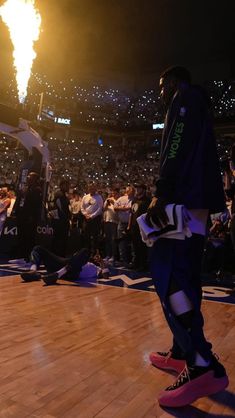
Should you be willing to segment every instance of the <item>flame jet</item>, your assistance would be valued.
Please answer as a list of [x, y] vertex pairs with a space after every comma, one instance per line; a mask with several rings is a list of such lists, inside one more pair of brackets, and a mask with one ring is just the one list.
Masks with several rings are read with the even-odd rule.
[[34, 5], [35, 1], [33, 0], [7, 0], [0, 8], [0, 15], [3, 21], [7, 26], [9, 30], [11, 40], [13, 44], [13, 54], [14, 64], [16, 71], [16, 78], [19, 102], [24, 103], [27, 93], [27, 89], [32, 67], [36, 54], [33, 48], [34, 42], [39, 39], [41, 22], [41, 17]]

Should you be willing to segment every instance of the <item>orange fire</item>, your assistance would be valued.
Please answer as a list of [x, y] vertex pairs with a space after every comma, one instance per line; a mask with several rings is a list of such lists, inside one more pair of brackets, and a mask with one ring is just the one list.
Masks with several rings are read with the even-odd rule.
[[41, 22], [41, 17], [34, 5], [35, 1], [33, 0], [6, 0], [4, 4], [0, 8], [0, 15], [3, 21], [7, 26], [9, 30], [11, 40], [13, 44], [13, 54], [14, 64], [16, 71], [16, 78], [19, 102], [24, 103], [27, 93], [27, 89], [32, 67], [36, 54], [33, 48], [34, 46], [34, 42], [39, 39]]

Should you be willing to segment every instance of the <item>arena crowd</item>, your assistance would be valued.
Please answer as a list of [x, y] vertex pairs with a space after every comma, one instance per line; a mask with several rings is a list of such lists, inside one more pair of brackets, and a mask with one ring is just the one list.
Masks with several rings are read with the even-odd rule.
[[[145, 212], [154, 192], [160, 147], [159, 135], [139, 139], [134, 136], [125, 141], [125, 130], [122, 136], [116, 138], [106, 135], [103, 140], [98, 129], [95, 134], [87, 135], [77, 134], [75, 129], [69, 130], [66, 126], [58, 136], [56, 131], [50, 133], [47, 138], [53, 172], [48, 192], [47, 213], [52, 223], [56, 224], [58, 219], [53, 220], [51, 214], [54, 210], [57, 197], [61, 192], [61, 186], [66, 185], [66, 206], [67, 226], [62, 228], [65, 243], [70, 235], [77, 236], [80, 247], [85, 245], [94, 252], [98, 248], [104, 258], [110, 263], [120, 263], [125, 266], [142, 270], [146, 269], [146, 249], [140, 238], [136, 220], [137, 216]], [[35, 83], [30, 90], [30, 103], [36, 105], [39, 97], [38, 89], [34, 86], [41, 85], [45, 91], [46, 103], [44, 110], [46, 117], [58, 114], [65, 116], [79, 115], [80, 122], [90, 126], [128, 128], [133, 127], [137, 130], [163, 120], [156, 91], [146, 90], [132, 97], [116, 89], [104, 89], [98, 86], [87, 88], [76, 86], [72, 79], [66, 86], [61, 82], [54, 86], [36, 74], [34, 79]], [[234, 235], [233, 219], [234, 213], [234, 172], [228, 164], [232, 160], [231, 153], [234, 138], [221, 134], [217, 139], [217, 143], [224, 180], [224, 186], [227, 191], [227, 212], [213, 217], [209, 226], [209, 237], [205, 255], [205, 271], [233, 268], [231, 261], [233, 257]], [[3, 157], [0, 167], [1, 205], [1, 222], [3, 226], [7, 216], [10, 216], [14, 201], [18, 174], [21, 166], [27, 157], [25, 150], [18, 144], [1, 134], [0, 143], [0, 151]], [[213, 81], [207, 84], [216, 118], [224, 118], [234, 116], [235, 112], [234, 89], [234, 82]], [[87, 199], [95, 200], [99, 195], [98, 217], [90, 231], [90, 223], [86, 220]], [[62, 253], [70, 249], [63, 246]], [[89, 192], [93, 185], [95, 191]], [[55, 251], [61, 252], [56, 246]], [[10, 89], [7, 94], [13, 94]]]

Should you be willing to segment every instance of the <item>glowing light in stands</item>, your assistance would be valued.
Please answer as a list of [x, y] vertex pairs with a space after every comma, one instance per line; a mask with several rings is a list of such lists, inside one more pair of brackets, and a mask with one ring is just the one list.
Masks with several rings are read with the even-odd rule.
[[157, 123], [152, 125], [153, 130], [162, 129], [164, 129], [164, 123]]
[[[105, 88], [100, 85], [86, 84], [86, 88], [78, 83], [74, 80], [67, 80], [57, 82], [47, 80], [46, 76], [37, 73], [33, 73], [29, 83], [28, 102], [31, 108], [38, 108], [40, 92], [44, 92], [44, 107], [54, 111], [54, 115], [63, 115], [64, 118], [72, 118], [75, 125], [88, 125], [99, 128], [103, 126], [123, 128], [131, 128], [146, 127], [150, 130], [153, 124], [162, 123], [163, 116], [160, 110], [158, 92], [151, 89], [146, 89], [138, 93], [134, 92], [111, 88]], [[205, 86], [211, 100], [215, 117], [229, 117], [235, 115], [235, 81], [208, 81]], [[12, 100], [15, 94], [14, 84], [12, 83], [6, 93], [7, 99]]]

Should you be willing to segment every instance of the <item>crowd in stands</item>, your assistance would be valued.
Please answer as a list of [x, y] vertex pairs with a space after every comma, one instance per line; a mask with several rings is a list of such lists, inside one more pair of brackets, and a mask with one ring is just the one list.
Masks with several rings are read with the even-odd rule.
[[[152, 197], [152, 190], [143, 183], [133, 185], [123, 182], [121, 187], [112, 187], [100, 188], [98, 183], [93, 181], [88, 183], [83, 193], [71, 188], [68, 180], [62, 180], [58, 188], [51, 196], [51, 200], [48, 204], [47, 209], [48, 220], [54, 231], [53, 239], [49, 248], [56, 254], [60, 256], [71, 253], [82, 247], [88, 248], [93, 256], [101, 256], [104, 260], [104, 266], [116, 266], [135, 270], [141, 272], [148, 271], [148, 254], [146, 245], [142, 241], [137, 219], [141, 215], [146, 212]], [[234, 273], [234, 258], [235, 246], [234, 219], [235, 183], [231, 182], [234, 178], [231, 173], [226, 172], [226, 176], [231, 178], [226, 183], [227, 209], [222, 213], [216, 214], [210, 217], [210, 222], [208, 226], [208, 238], [205, 250], [203, 272], [216, 274], [219, 279], [223, 278], [224, 272]], [[2, 234], [7, 217], [11, 216], [16, 198], [15, 193], [7, 186], [0, 188], [0, 234]], [[21, 245], [20, 249], [27, 248], [28, 257], [36, 241], [32, 238], [32, 248]], [[27, 233], [32, 232], [32, 228], [26, 227]], [[27, 219], [32, 211], [29, 206]]]
[[[38, 114], [38, 108], [41, 93], [43, 92], [43, 110], [42, 117], [54, 120], [55, 117], [62, 117], [71, 119], [73, 125], [82, 125], [128, 129], [149, 127], [154, 123], [163, 121], [163, 117], [158, 94], [157, 88], [145, 89], [142, 91], [131, 92], [120, 88], [106, 88], [99, 85], [91, 85], [84, 87], [76, 83], [72, 78], [66, 82], [51, 83], [46, 77], [38, 74], [33, 74], [30, 81], [27, 100], [28, 107], [35, 116]], [[222, 118], [231, 117], [235, 115], [235, 80], [228, 81], [209, 81], [204, 84], [211, 102], [215, 117]], [[17, 103], [17, 93], [14, 81], [12, 81], [7, 90], [1, 93], [2, 99], [12, 103]]]
[[[70, 181], [71, 187], [77, 188], [81, 193], [85, 192], [86, 186], [89, 181], [95, 181], [99, 183], [101, 189], [105, 189], [108, 186], [113, 185], [119, 187], [126, 183], [131, 184], [142, 182], [150, 189], [155, 180], [157, 171], [157, 162], [160, 150], [160, 141], [152, 139], [151, 143], [132, 139], [122, 145], [120, 141], [113, 139], [108, 140], [101, 144], [93, 137], [89, 139], [79, 139], [63, 138], [52, 136], [48, 140], [48, 144], [51, 154], [51, 161], [53, 172], [50, 185], [52, 190], [57, 189], [61, 179], [66, 179]], [[0, 137], [0, 152], [2, 156], [2, 161], [0, 165], [0, 185], [6, 185], [15, 189], [17, 178], [21, 164], [26, 158], [25, 150], [17, 146], [14, 141], [10, 140], [4, 136]], [[229, 137], [220, 137], [217, 142], [218, 150], [223, 171], [223, 163], [228, 157], [230, 149], [233, 143], [233, 139]]]
[[[152, 147], [138, 141], [132, 140], [123, 146], [120, 145], [120, 141], [110, 140], [105, 143], [100, 145], [96, 138], [92, 138], [84, 140], [59, 138], [51, 136], [48, 141], [49, 147], [51, 154], [51, 161], [53, 172], [50, 187], [55, 190], [58, 187], [60, 180], [64, 178], [69, 180], [72, 186], [78, 188], [82, 192], [90, 180], [98, 181], [101, 188], [117, 183], [118, 187], [128, 179], [128, 183], [136, 183], [140, 181], [147, 181], [149, 188], [153, 183], [157, 167], [155, 163], [159, 154], [160, 143], [153, 142]], [[5, 184], [15, 186], [19, 169], [25, 158], [25, 150], [16, 147], [15, 143], [3, 136], [0, 138], [0, 151], [4, 158], [0, 166], [0, 184]]]
[[[81, 245], [90, 248], [94, 253], [97, 247], [108, 264], [120, 265], [144, 272], [147, 268], [147, 249], [141, 238], [137, 220], [139, 216], [146, 212], [154, 192], [154, 181], [148, 183], [149, 177], [145, 174], [145, 178], [139, 177], [139, 182], [130, 184], [128, 176], [120, 182], [115, 182], [108, 186], [94, 179], [89, 180], [84, 191], [80, 192], [76, 189], [70, 191], [70, 200], [69, 204], [71, 215], [70, 214], [71, 231], [78, 233]], [[222, 277], [226, 270], [234, 272], [235, 266], [235, 222], [234, 214], [235, 206], [235, 167], [231, 160], [231, 151], [227, 160], [223, 159], [222, 164], [224, 176], [224, 184], [227, 207], [223, 213], [211, 215], [208, 227], [208, 239], [205, 247], [204, 268], [205, 273], [216, 272], [217, 277]], [[233, 154], [235, 149], [233, 145]]]
[[225, 81], [214, 81], [212, 82], [207, 82], [206, 85], [207, 90], [209, 93], [213, 108], [213, 111], [215, 118], [222, 118], [231, 117], [235, 115], [235, 82]]

